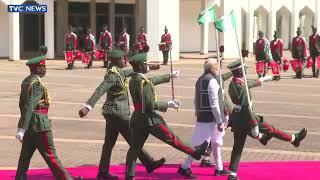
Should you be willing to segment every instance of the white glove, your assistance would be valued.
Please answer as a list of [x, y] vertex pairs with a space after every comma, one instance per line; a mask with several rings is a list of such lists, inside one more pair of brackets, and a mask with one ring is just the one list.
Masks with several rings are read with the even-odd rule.
[[22, 141], [26, 130], [21, 128], [18, 128], [18, 130], [16, 134], [16, 139], [20, 141], [21, 143]]
[[268, 81], [272, 80], [272, 76], [268, 75], [267, 75], [264, 77], [259, 78], [259, 80], [262, 84], [264, 81]]
[[181, 105], [182, 104], [178, 101], [174, 100], [170, 100], [169, 102], [168, 100], [168, 108], [174, 108], [175, 109], [180, 107]]
[[177, 78], [179, 75], [179, 71], [173, 71], [172, 74], [170, 72], [170, 77], [173, 78]]
[[257, 124], [255, 127], [251, 129], [251, 133], [254, 138], [258, 137], [259, 135], [259, 128]]

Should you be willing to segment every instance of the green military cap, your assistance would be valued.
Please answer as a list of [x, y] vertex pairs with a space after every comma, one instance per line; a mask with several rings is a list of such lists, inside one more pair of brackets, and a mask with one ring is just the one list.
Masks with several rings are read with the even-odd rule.
[[[231, 70], [232, 71], [238, 69], [242, 67], [241, 64], [241, 59], [237, 59], [239, 60], [236, 60], [227, 65], [227, 68]], [[244, 67], [247, 68], [247, 66]]]
[[109, 53], [110, 58], [122, 58], [124, 55], [124, 51], [117, 49], [113, 49], [112, 51], [111, 49], [110, 55]]
[[33, 58], [27, 61], [26, 64], [26, 65], [30, 66], [31, 65], [44, 65], [45, 63], [45, 56], [40, 56]]
[[146, 63], [147, 61], [147, 53], [139, 53], [135, 55], [129, 60], [129, 63], [135, 63], [139, 64], [142, 63]]

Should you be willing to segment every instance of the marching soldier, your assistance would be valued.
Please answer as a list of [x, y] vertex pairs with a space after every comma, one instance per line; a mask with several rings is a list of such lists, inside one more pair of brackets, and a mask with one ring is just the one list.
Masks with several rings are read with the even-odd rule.
[[140, 30], [140, 32], [137, 37], [137, 42], [141, 44], [141, 49], [140, 47], [137, 49], [139, 53], [145, 52], [146, 54], [149, 50], [149, 47], [147, 43], [147, 36], [144, 32], [144, 29], [141, 25]]
[[[247, 97], [246, 89], [243, 77], [241, 62], [241, 60], [237, 60], [229, 64], [228, 67], [233, 73], [233, 78], [229, 86], [228, 92], [232, 101], [235, 105], [232, 113], [230, 117], [230, 121], [233, 133], [234, 133], [234, 142], [229, 168], [230, 173], [228, 179], [230, 180], [234, 180], [238, 179], [237, 173], [242, 151], [244, 147], [247, 135], [248, 135], [260, 141], [261, 144], [266, 145], [271, 138], [274, 137], [283, 141], [291, 142], [295, 147], [298, 147], [307, 134], [307, 130], [304, 128], [299, 132], [295, 134], [288, 134], [263, 121], [263, 117], [256, 115], [251, 109]], [[260, 86], [264, 81], [271, 80], [271, 76], [265, 76], [267, 77], [262, 77], [257, 80], [248, 80], [248, 89], [255, 87]], [[251, 94], [249, 90], [249, 95], [251, 100]]]
[[[129, 61], [132, 66], [135, 73], [132, 76], [129, 85], [130, 91], [135, 109], [131, 117], [130, 125], [132, 132], [131, 136], [132, 142], [132, 148], [136, 153], [141, 151], [148, 136], [151, 134], [157, 138], [177, 149], [187, 154], [191, 155], [195, 159], [199, 160], [206, 150], [208, 146], [208, 142], [206, 141], [196, 148], [191, 147], [186, 145], [173, 133], [164, 120], [156, 111], [166, 112], [168, 108], [178, 108], [181, 104], [177, 101], [171, 100], [168, 102], [160, 102], [156, 101], [154, 86], [163, 83], [170, 81], [170, 77], [175, 78], [179, 75], [177, 71], [175, 71], [171, 74], [163, 75], [150, 78], [146, 78], [144, 74], [148, 73], [149, 69], [147, 63], [147, 57], [146, 53], [141, 53], [132, 57], [130, 61]], [[127, 154], [126, 180], [134, 179], [135, 173], [136, 155]]]
[[[276, 30], [274, 33], [274, 39], [272, 40], [270, 44], [272, 56], [272, 59], [278, 64], [274, 64], [280, 69], [282, 64], [283, 64], [283, 42], [280, 38], [279, 40], [277, 32]], [[280, 79], [280, 73], [279, 75], [275, 75], [274, 79]]]
[[312, 59], [313, 63], [312, 68], [313, 73], [313, 77], [319, 77], [319, 70], [317, 66], [316, 59], [320, 54], [320, 37], [318, 33], [317, 35], [317, 28], [313, 26], [312, 27], [313, 34], [309, 36], [309, 49], [310, 55]]
[[[78, 41], [77, 40], [77, 35], [73, 32], [73, 28], [70, 24], [69, 26], [69, 32], [66, 34], [65, 39], [65, 43], [66, 51], [72, 51], [74, 55], [76, 50], [77, 49], [77, 45]], [[69, 63], [67, 69], [71, 70], [72, 68], [73, 70], [74, 65], [74, 61], [73, 61]]]
[[167, 26], [165, 26], [164, 32], [166, 32], [162, 35], [161, 39], [161, 43], [164, 43], [164, 48], [162, 49], [163, 57], [163, 65], [167, 65], [169, 57], [169, 52], [171, 49], [172, 43], [171, 36], [168, 32]]
[[[129, 127], [130, 115], [130, 111], [128, 95], [128, 82], [127, 78], [133, 74], [133, 70], [124, 70], [121, 68], [125, 67], [124, 60], [124, 52], [120, 50], [112, 50], [110, 54], [111, 63], [111, 67], [107, 72], [103, 81], [95, 91], [91, 97], [86, 103], [85, 107], [79, 111], [80, 118], [86, 116], [90, 110], [94, 107], [98, 100], [107, 92], [107, 99], [104, 104], [102, 110], [102, 114], [106, 120], [106, 128], [105, 139], [102, 151], [99, 167], [99, 172], [96, 179], [118, 179], [117, 176], [112, 176], [109, 172], [110, 161], [112, 150], [115, 144], [119, 133], [122, 135], [130, 146], [132, 145], [130, 137], [131, 135]], [[163, 158], [155, 162], [152, 157], [144, 150], [140, 149], [137, 153], [138, 156], [143, 165], [146, 167], [147, 172], [151, 173], [156, 169], [164, 164], [165, 159]], [[131, 146], [127, 154], [129, 156], [134, 156], [134, 152]]]
[[120, 33], [119, 38], [119, 43], [118, 43], [121, 50], [124, 51], [124, 58], [126, 65], [128, 61], [128, 54], [130, 43], [130, 36], [127, 32], [127, 28], [126, 27], [122, 29], [124, 30]]
[[92, 63], [94, 58], [95, 42], [95, 38], [93, 34], [92, 33], [90, 28], [86, 28], [85, 30], [84, 43], [84, 53], [90, 53], [91, 59], [90, 57], [90, 61], [88, 63], [86, 68], [89, 69], [93, 68], [92, 67]]
[[[108, 52], [107, 53], [108, 55], [108, 53], [112, 48], [112, 37], [110, 32], [108, 31], [107, 26], [108, 25], [104, 25], [103, 28], [103, 32], [101, 32], [99, 40], [100, 49]], [[104, 68], [108, 68], [108, 56], [106, 56], [106, 59], [104, 61]]]
[[255, 47], [256, 45], [255, 50], [257, 64], [259, 62], [263, 62], [264, 64], [264, 72], [262, 74], [258, 74], [258, 77], [264, 77], [267, 72], [268, 68], [268, 65], [272, 58], [271, 57], [269, 42], [264, 36], [264, 33], [261, 31], [260, 30], [258, 34], [259, 38], [256, 42]]
[[292, 54], [292, 58], [296, 59], [296, 60], [300, 61], [301, 64], [302, 62], [302, 67], [299, 69], [297, 69], [295, 70], [296, 74], [296, 78], [301, 79], [302, 77], [303, 72], [305, 64], [305, 60], [307, 55], [307, 47], [306, 43], [305, 38], [301, 36], [301, 30], [302, 29], [298, 28], [296, 34], [297, 32], [297, 36], [293, 38], [292, 43], [292, 51], [291, 49]]
[[[46, 60], [45, 56], [47, 51], [47, 47], [41, 45], [40, 50], [42, 55], [29, 60], [26, 64], [30, 69], [31, 74], [26, 78], [23, 81], [21, 85], [21, 91], [19, 104], [21, 115], [18, 125], [18, 130], [16, 136], [16, 138], [22, 142], [22, 147], [15, 179], [18, 180], [26, 180], [27, 176], [26, 174], [29, 168], [30, 161], [36, 149], [38, 150], [48, 165], [56, 179], [73, 179], [62, 165], [56, 154], [56, 150], [53, 141], [53, 137], [51, 127], [52, 127], [51, 122], [48, 118], [48, 111], [50, 103], [50, 99], [47, 89], [40, 79], [46, 75]], [[76, 179], [82, 179], [80, 177]]]

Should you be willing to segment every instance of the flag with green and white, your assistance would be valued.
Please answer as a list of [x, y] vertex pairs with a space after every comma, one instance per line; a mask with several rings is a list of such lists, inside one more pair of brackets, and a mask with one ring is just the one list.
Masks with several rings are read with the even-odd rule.
[[233, 11], [232, 11], [227, 15], [222, 17], [216, 21], [214, 23], [215, 26], [218, 31], [223, 32], [224, 32], [235, 29], [236, 27], [236, 19]]
[[199, 24], [199, 25], [207, 23], [214, 22], [216, 19], [216, 11], [215, 6], [213, 6], [203, 11], [201, 11], [199, 15], [197, 20]]

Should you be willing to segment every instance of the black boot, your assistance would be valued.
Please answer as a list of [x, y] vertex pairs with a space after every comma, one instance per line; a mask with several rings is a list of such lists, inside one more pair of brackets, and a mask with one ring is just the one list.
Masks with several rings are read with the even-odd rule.
[[165, 158], [161, 158], [160, 160], [156, 161], [154, 161], [151, 165], [147, 166], [146, 167], [147, 172], [150, 173], [151, 173], [156, 169], [162, 166], [163, 166], [163, 165], [165, 162], [166, 161]]
[[17, 176], [16, 175], [15, 180], [27, 180], [27, 175], [25, 174]]
[[92, 69], [92, 61], [90, 61], [87, 66], [87, 69]]
[[191, 155], [194, 159], [199, 160], [201, 159], [201, 155], [204, 155], [206, 150], [207, 150], [207, 149], [209, 145], [210, 144], [206, 141], [205, 140], [202, 144], [196, 147], [195, 146], [195, 150], [194, 154]]
[[300, 146], [300, 142], [306, 137], [307, 133], [307, 129], [305, 128], [304, 127], [301, 131], [295, 134], [294, 133], [295, 139], [292, 143], [295, 147], [299, 147]]
[[180, 166], [177, 172], [179, 174], [189, 179], [192, 178], [190, 179], [195, 178], [196, 178], [196, 177], [192, 175], [192, 172], [190, 168], [184, 169]]
[[214, 167], [215, 165], [215, 163], [209, 160], [203, 159], [201, 159], [200, 166], [201, 167]]
[[102, 67], [107, 68], [108, 68], [108, 61], [104, 61], [104, 66]]
[[268, 142], [272, 137], [272, 136], [268, 134], [264, 134], [260, 140], [259, 140], [262, 145], [266, 146]]
[[83, 177], [81, 176], [74, 177], [73, 175], [72, 179], [75, 180], [83, 180]]
[[230, 173], [225, 169], [223, 168], [222, 170], [218, 170], [216, 169], [214, 173], [214, 176], [226, 176]]
[[118, 177], [116, 176], [114, 176], [106, 172], [107, 173], [103, 173], [99, 172], [97, 175], [96, 179], [99, 180], [118, 180]]
[[228, 178], [228, 180], [239, 180], [238, 176], [236, 175], [229, 175]]

